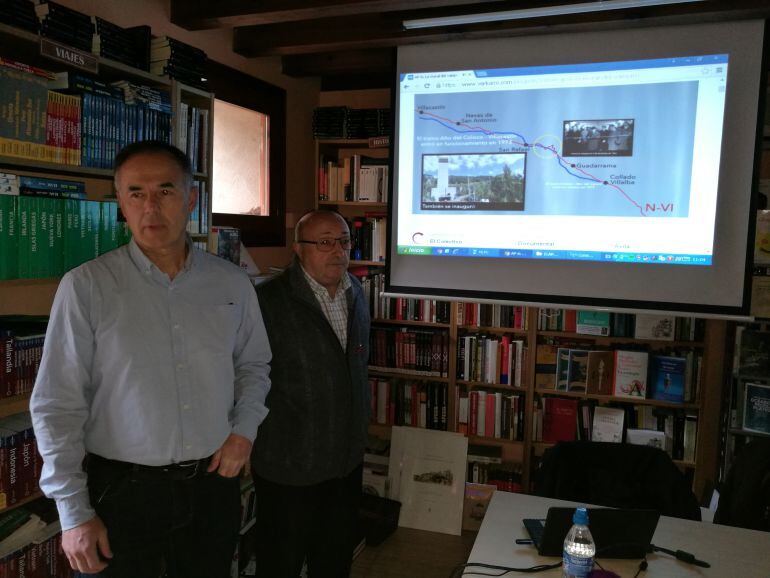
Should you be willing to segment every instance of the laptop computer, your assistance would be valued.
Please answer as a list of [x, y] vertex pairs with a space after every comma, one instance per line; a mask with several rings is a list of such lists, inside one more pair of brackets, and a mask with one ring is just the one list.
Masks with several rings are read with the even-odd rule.
[[[589, 528], [595, 541], [597, 558], [642, 558], [647, 553], [660, 516], [659, 512], [652, 510], [597, 508], [588, 508]], [[550, 507], [546, 519], [524, 519], [523, 523], [540, 555], [545, 556], [562, 556], [564, 540], [573, 523], [572, 518], [576, 508]]]

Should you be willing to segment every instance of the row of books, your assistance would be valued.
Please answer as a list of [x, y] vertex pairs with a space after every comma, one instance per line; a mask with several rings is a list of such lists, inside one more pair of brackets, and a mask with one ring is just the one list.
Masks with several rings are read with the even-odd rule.
[[448, 385], [443, 383], [424, 382], [387, 378], [369, 377], [369, 384], [371, 399], [371, 422], [384, 425], [399, 425], [441, 430], [447, 430], [448, 425], [447, 418], [447, 395]]
[[508, 335], [500, 336], [494, 336], [468, 334], [458, 336], [457, 359], [457, 378], [461, 380], [494, 384], [500, 384], [521, 387], [525, 379], [524, 374], [526, 363], [526, 347], [523, 340], [512, 340]]
[[705, 325], [704, 320], [687, 317], [677, 317], [672, 315], [612, 313], [599, 311], [545, 308], [538, 310], [538, 331], [559, 331], [600, 336], [631, 337], [635, 339], [678, 341], [693, 341], [702, 339]]
[[446, 324], [450, 323], [451, 306], [450, 302], [433, 299], [426, 299], [399, 297], [387, 297], [383, 295], [385, 284], [385, 275], [381, 273], [365, 275], [361, 280], [364, 293], [370, 304], [370, 312], [372, 319], [407, 321], [415, 321]]
[[387, 232], [387, 219], [385, 215], [356, 217], [348, 221], [352, 243], [350, 258], [356, 260], [377, 261], [382, 262], [386, 261]]
[[45, 278], [58, 276], [82, 263], [128, 242], [130, 233], [125, 223], [118, 221], [118, 207], [116, 202], [20, 195], [19, 196], [0, 194], [0, 279], [30, 278]]
[[38, 484], [42, 467], [42, 460], [37, 451], [37, 446], [29, 412], [25, 412], [0, 419], [0, 509], [12, 506], [38, 492]]
[[583, 392], [593, 394], [658, 400], [679, 403], [690, 403], [696, 400], [701, 378], [702, 353], [691, 350], [672, 350], [666, 354], [651, 354], [645, 351], [600, 351], [563, 347], [551, 344], [538, 344], [536, 356], [536, 388]]
[[[34, 530], [30, 541], [23, 547], [0, 559], [0, 578], [70, 578], [74, 575], [61, 545], [61, 536], [58, 523], [52, 523]], [[31, 533], [25, 532], [25, 536]]]
[[498, 491], [522, 492], [522, 465], [518, 463], [507, 463], [502, 460], [502, 446], [491, 445], [469, 444], [467, 455], [467, 476], [465, 480], [469, 483], [494, 485]]
[[208, 161], [209, 119], [209, 110], [205, 108], [199, 108], [181, 101], [176, 119], [176, 129], [178, 133], [177, 144], [181, 150], [185, 151], [191, 163], [193, 172], [207, 173], [208, 169]]
[[313, 133], [315, 138], [343, 138], [356, 139], [390, 135], [391, 129], [391, 114], [390, 109], [381, 108], [367, 109], [354, 109], [343, 106], [332, 106], [330, 107], [317, 107], [313, 113]]
[[467, 435], [520, 441], [524, 439], [525, 408], [524, 407], [525, 397], [520, 394], [508, 394], [474, 389], [468, 392], [460, 394], [458, 398], [458, 431]]
[[[146, 100], [129, 101], [125, 96], [125, 88], [110, 86], [80, 74], [66, 73], [58, 75], [17, 62], [0, 58], [0, 106], [9, 111], [8, 122], [0, 124], [0, 155], [57, 163], [98, 168], [111, 168], [117, 151], [130, 142], [149, 139], [171, 142], [171, 110]], [[169, 100], [158, 90], [143, 86], [140, 92], [153, 94], [152, 100]], [[15, 106], [15, 102], [26, 102], [23, 108]]]
[[150, 40], [150, 73], [162, 76], [166, 76], [202, 90], [207, 90], [206, 70], [207, 54], [202, 50], [168, 36], [161, 36]]
[[33, 4], [28, 0], [2, 0], [0, 3], [0, 20], [7, 25], [22, 29], [34, 33], [38, 33], [39, 29], [39, 23]]
[[528, 326], [528, 308], [524, 306], [519, 306], [481, 303], [475, 302], [459, 302], [457, 326], [478, 327], [490, 327], [520, 329], [526, 330]]
[[209, 231], [209, 205], [210, 201], [208, 189], [206, 181], [197, 181], [195, 185], [198, 189], [198, 198], [197, 203], [190, 214], [187, 226], [187, 232], [191, 234], [207, 234]]
[[678, 409], [628, 404], [609, 406], [599, 405], [596, 400], [581, 400], [549, 396], [544, 396], [535, 402], [532, 427], [533, 440], [551, 443], [562, 441], [585, 440], [618, 443], [628, 443], [654, 446], [669, 453], [673, 459], [683, 460], [691, 463], [695, 461], [698, 415]]
[[0, 397], [8, 397], [30, 393], [33, 387], [41, 359], [47, 321], [43, 318], [20, 316], [6, 316], [0, 318], [0, 376]]
[[373, 327], [370, 333], [370, 369], [385, 372], [394, 370], [415, 375], [442, 377], [448, 377], [448, 368], [449, 334], [445, 331], [419, 330], [409, 330], [405, 328], [383, 327]]
[[342, 201], [387, 203], [388, 199], [389, 181], [389, 159], [364, 156], [356, 154], [339, 159], [324, 153], [319, 156], [318, 195], [320, 201]]

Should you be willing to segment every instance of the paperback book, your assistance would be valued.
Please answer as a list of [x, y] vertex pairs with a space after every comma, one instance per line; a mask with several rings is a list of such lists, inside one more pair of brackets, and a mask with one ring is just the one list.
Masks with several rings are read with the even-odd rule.
[[685, 380], [687, 365], [687, 358], [653, 355], [650, 364], [649, 386], [651, 399], [676, 402], [680, 403], [684, 401]]

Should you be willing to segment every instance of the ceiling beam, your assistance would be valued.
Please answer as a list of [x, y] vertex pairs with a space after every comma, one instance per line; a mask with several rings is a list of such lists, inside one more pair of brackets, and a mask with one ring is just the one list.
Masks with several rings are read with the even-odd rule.
[[208, 0], [170, 0], [170, 18], [171, 22], [188, 30], [198, 30], [214, 28], [274, 24], [326, 18], [354, 16], [364, 14], [375, 14], [439, 8], [463, 7], [465, 12], [511, 9], [513, 2], [504, 0], [314, 0], [310, 1], [296, 0], [219, 0], [215, 2]]
[[234, 28], [233, 51], [245, 57], [278, 56], [391, 47], [409, 44], [488, 38], [497, 36], [582, 31], [594, 29], [598, 26], [621, 28], [648, 25], [679, 24], [722, 20], [726, 17], [737, 18], [768, 17], [770, 10], [764, 0], [733, 0], [729, 2], [714, 0], [698, 5], [676, 5], [607, 12], [536, 18], [524, 20], [508, 20], [479, 24], [408, 30], [404, 30], [402, 24], [403, 13], [367, 14], [342, 18], [327, 18], [297, 22]]

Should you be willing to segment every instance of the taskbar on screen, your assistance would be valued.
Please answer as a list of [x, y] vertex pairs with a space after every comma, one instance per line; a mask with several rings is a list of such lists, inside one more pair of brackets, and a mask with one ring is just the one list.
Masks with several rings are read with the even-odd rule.
[[619, 253], [586, 251], [527, 249], [511, 249], [421, 246], [410, 246], [398, 245], [397, 254], [402, 255], [429, 255], [456, 257], [503, 258], [530, 259], [567, 260], [632, 263], [648, 263], [707, 266], [712, 264], [712, 255], [694, 255], [647, 253]]

